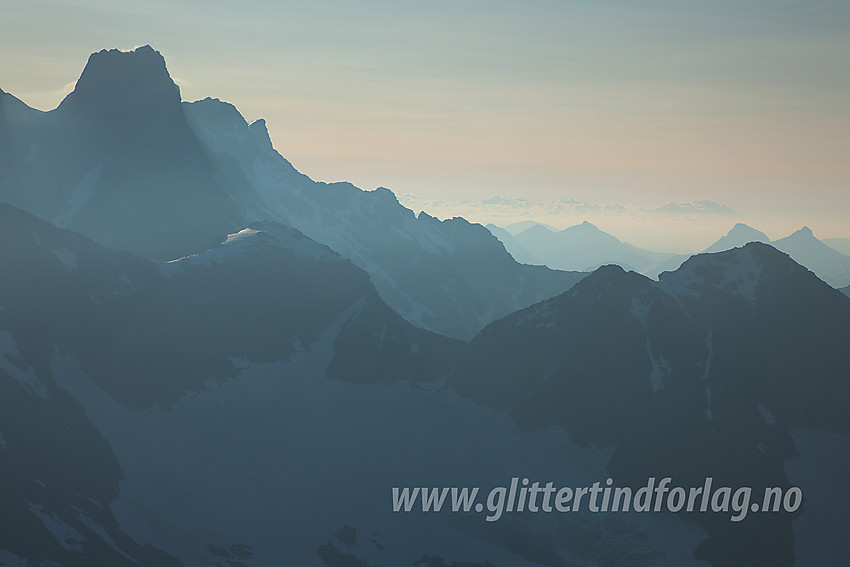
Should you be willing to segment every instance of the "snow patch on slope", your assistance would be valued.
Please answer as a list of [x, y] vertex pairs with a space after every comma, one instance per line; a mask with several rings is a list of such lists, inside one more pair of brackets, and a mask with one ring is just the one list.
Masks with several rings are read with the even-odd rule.
[[17, 347], [12, 334], [8, 331], [0, 330], [0, 369], [20, 384], [31, 394], [44, 398], [48, 398], [47, 390], [43, 383], [36, 376], [34, 370], [23, 362], [23, 358]]
[[71, 551], [82, 551], [82, 544], [88, 540], [72, 527], [53, 514], [44, 511], [43, 506], [27, 501], [31, 513], [38, 517], [42, 522], [45, 527], [53, 536], [57, 543], [65, 549]]
[[209, 265], [221, 262], [229, 258], [238, 256], [251, 249], [266, 246], [276, 246], [293, 251], [297, 257], [314, 259], [318, 261], [333, 262], [344, 260], [325, 246], [305, 237], [302, 233], [285, 226], [270, 222], [268, 223], [252, 223], [252, 227], [245, 228], [238, 232], [229, 235], [221, 246], [206, 251], [169, 262], [168, 264], [175, 264], [185, 263], [199, 265]]
[[752, 304], [755, 299], [756, 289], [763, 265], [754, 258], [750, 248], [735, 249], [734, 253], [701, 254], [691, 257], [676, 272], [665, 272], [659, 275], [658, 287], [667, 293], [677, 297], [688, 296], [699, 298], [706, 289], [729, 292], [742, 297]]
[[665, 376], [669, 375], [670, 369], [669, 365], [662, 355], [660, 356], [657, 361], [652, 352], [649, 336], [647, 334], [646, 341], [646, 349], [651, 363], [650, 382], [653, 393], [664, 388], [663, 379]]
[[635, 318], [636, 317], [645, 331], [647, 328], [647, 320], [652, 306], [652, 302], [646, 302], [640, 297], [632, 297], [630, 312]]

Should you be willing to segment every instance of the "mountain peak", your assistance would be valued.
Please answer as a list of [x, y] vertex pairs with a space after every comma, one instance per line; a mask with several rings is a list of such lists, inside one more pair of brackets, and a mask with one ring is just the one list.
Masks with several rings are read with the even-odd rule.
[[750, 242], [754, 242], [769, 243], [770, 241], [766, 234], [743, 223], [736, 223], [728, 233], [704, 251], [708, 253], [720, 252], [734, 248], [741, 247]]
[[569, 228], [578, 229], [595, 231], [599, 231], [598, 227], [597, 227], [593, 224], [585, 220], [581, 223]]
[[790, 236], [809, 237], [814, 238], [813, 232], [808, 226], [804, 226]]
[[267, 127], [265, 119], [260, 118], [251, 123], [248, 127], [248, 134], [251, 140], [252, 140], [261, 147], [267, 150], [273, 149], [273, 147]]
[[121, 120], [130, 115], [142, 115], [155, 108], [180, 106], [180, 91], [168, 73], [163, 56], [148, 45], [129, 51], [123, 51], [116, 49], [104, 50], [91, 54], [74, 90], [59, 107], [72, 107], [88, 115], [102, 117], [106, 120]]
[[542, 224], [535, 224], [520, 233], [527, 236], [537, 234], [548, 234], [556, 232], [547, 226]]
[[736, 223], [733, 227], [727, 234], [728, 235], [742, 232], [761, 233], [758, 231], [752, 227], [746, 224], [742, 223]]

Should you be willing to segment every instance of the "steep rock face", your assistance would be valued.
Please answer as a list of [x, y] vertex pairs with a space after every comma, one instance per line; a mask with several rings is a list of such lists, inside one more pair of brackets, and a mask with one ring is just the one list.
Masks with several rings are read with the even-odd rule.
[[[850, 333], [850, 300], [770, 246], [755, 243], [728, 252], [694, 256], [677, 271], [662, 274], [659, 283], [612, 266], [599, 269], [566, 293], [490, 324], [475, 339], [446, 385], [481, 403], [509, 411], [517, 423], [530, 430], [560, 424], [575, 442], [616, 448], [607, 469], [624, 485], [642, 485], [649, 476], [671, 476], [684, 486], [700, 486], [707, 475], [724, 486], [751, 486], [759, 496], [767, 486], [790, 487], [782, 464], [799, 454], [790, 433], [792, 426], [825, 430], [850, 435], [850, 419], [844, 409], [850, 401], [850, 383], [846, 380], [850, 357], [844, 345]], [[753, 514], [737, 526], [715, 515], [695, 514], [687, 518], [705, 528], [710, 536], [695, 553], [717, 565], [792, 565], [794, 560], [791, 514]]]
[[211, 99], [181, 105], [179, 90], [170, 78], [161, 55], [146, 45], [132, 52], [102, 51], [92, 55], [76, 86], [56, 110], [44, 113], [31, 109], [10, 95], [0, 94], [0, 148], [6, 148], [0, 159], [0, 200], [17, 206], [61, 227], [75, 230], [110, 248], [126, 250], [159, 260], [168, 260], [213, 248], [225, 235], [261, 219], [285, 223], [338, 252], [369, 273], [384, 300], [413, 324], [468, 340], [489, 321], [570, 288], [584, 274], [555, 272], [546, 268], [518, 265], [486, 230], [461, 219], [441, 221], [405, 209], [386, 188], [365, 193], [348, 183], [318, 184], [299, 172], [274, 150], [262, 119], [249, 125], [232, 105]]
[[168, 75], [162, 55], [146, 46], [132, 52], [104, 51], [92, 54], [75, 88], [54, 111], [9, 120], [6, 137], [14, 149], [14, 164], [2, 187], [2, 200], [31, 212], [59, 226], [79, 231], [107, 246], [165, 260], [209, 248], [243, 221], [232, 207], [224, 188], [214, 179], [211, 164], [183, 116], [179, 90]]

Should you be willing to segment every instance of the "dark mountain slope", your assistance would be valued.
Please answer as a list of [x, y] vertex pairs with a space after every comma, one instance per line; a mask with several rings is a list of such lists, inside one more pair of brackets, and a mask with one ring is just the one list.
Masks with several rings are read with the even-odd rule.
[[[530, 430], [560, 424], [577, 443], [616, 448], [608, 468], [620, 483], [639, 487], [649, 476], [671, 476], [684, 486], [700, 486], [707, 475], [724, 486], [753, 486], [753, 494], [762, 494], [765, 486], [790, 487], [782, 463], [798, 454], [790, 433], [794, 426], [850, 434], [850, 417], [845, 410], [850, 402], [850, 355], [845, 346], [850, 333], [850, 301], [782, 253], [766, 245], [755, 243], [723, 253], [698, 255], [686, 261], [679, 270], [662, 274], [660, 283], [615, 267], [600, 268], [568, 292], [490, 324], [477, 336], [447, 385], [482, 404], [508, 410], [518, 424]], [[696, 553], [716, 565], [793, 565], [792, 514], [753, 514], [739, 525], [730, 525], [728, 518], [695, 514], [690, 519], [705, 528], [710, 536]]]

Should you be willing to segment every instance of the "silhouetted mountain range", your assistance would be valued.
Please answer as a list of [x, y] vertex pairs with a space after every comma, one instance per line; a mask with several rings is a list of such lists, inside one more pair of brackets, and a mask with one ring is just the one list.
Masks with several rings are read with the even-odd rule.
[[348, 183], [320, 184], [299, 173], [273, 149], [262, 119], [249, 126], [233, 106], [211, 98], [184, 105], [160, 54], [146, 45], [131, 52], [101, 51], [91, 56], [74, 90], [55, 110], [46, 113], [31, 109], [10, 95], [0, 95], [0, 144], [9, 149], [0, 172], [0, 201], [11, 203], [61, 227], [73, 229], [111, 248], [134, 252], [165, 261], [211, 248], [227, 234], [258, 220], [280, 221], [327, 245], [367, 271], [384, 299], [412, 323], [455, 337], [469, 339], [487, 322], [567, 289], [583, 276], [517, 264], [488, 230], [459, 218], [443, 221], [405, 209], [387, 188], [365, 193]]
[[506, 249], [520, 262], [532, 264], [541, 263], [554, 269], [573, 270], [592, 270], [603, 265], [614, 264], [641, 272], [672, 255], [643, 250], [623, 242], [613, 236], [600, 230], [594, 225], [586, 221], [581, 224], [570, 227], [561, 231], [556, 231], [541, 224], [535, 224], [514, 235], [505, 230], [490, 224], [487, 228], [505, 244]]
[[730, 231], [716, 242], [703, 251], [706, 252], [720, 252], [743, 246], [751, 242], [771, 243], [769, 237], [762, 232], [742, 223], [737, 223]]
[[[585, 222], [559, 232], [539, 224], [529, 226], [515, 236], [506, 230], [492, 225], [487, 227], [519, 262], [544, 264], [552, 268], [591, 270], [603, 265], [614, 264], [655, 278], [664, 271], [676, 270], [690, 255], [660, 253], [641, 249], [620, 241], [589, 223]], [[807, 226], [790, 236], [773, 242], [762, 232], [738, 222], [729, 232], [709, 247], [703, 252], [719, 252], [742, 246], [750, 242], [769, 243], [788, 254], [796, 261], [807, 267], [832, 286], [841, 287], [850, 283], [850, 258], [832, 249], [816, 238]]]
[[850, 257], [846, 256], [824, 244], [816, 238], [808, 227], [804, 227], [791, 235], [771, 243], [776, 248], [787, 253], [798, 262], [804, 265], [828, 283], [836, 287], [842, 287], [850, 284]]

